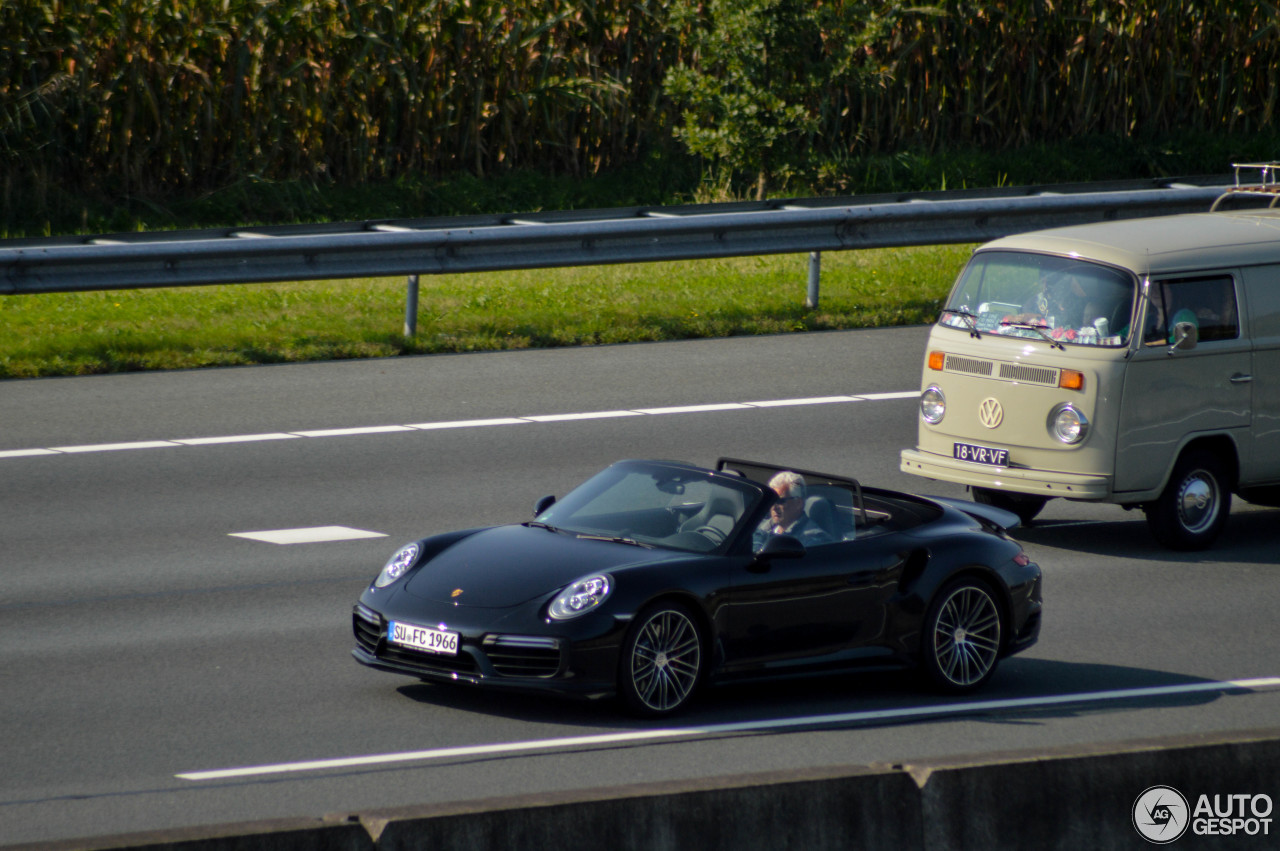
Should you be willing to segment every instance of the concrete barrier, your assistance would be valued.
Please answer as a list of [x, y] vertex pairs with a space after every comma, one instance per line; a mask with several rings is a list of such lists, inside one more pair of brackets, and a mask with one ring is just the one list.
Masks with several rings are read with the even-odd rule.
[[5, 851], [132, 851], [286, 851], [375, 851], [375, 846], [367, 830], [359, 823], [346, 820], [293, 818], [219, 825], [190, 827], [98, 838], [91, 838], [2, 846]]
[[[1152, 847], [1134, 825], [1134, 802], [1153, 785], [1173, 787], [1186, 799], [1186, 809], [1175, 813], [1170, 830], [1187, 828], [1170, 847], [1178, 849], [1280, 848], [1280, 813], [1271, 813], [1271, 802], [1280, 797], [1280, 728], [1244, 732], [1186, 736], [883, 765], [830, 767], [340, 814], [318, 821], [285, 821], [8, 847], [7, 851], [252, 851], [488, 851], [492, 849], [604, 849], [734, 851], [783, 848], [948, 851], [955, 849], [1128, 849]], [[1247, 818], [1224, 817], [1224, 807], [1239, 808]]]
[[873, 767], [840, 768], [784, 772], [533, 796], [468, 805], [402, 809], [360, 814], [381, 851], [438, 851], [442, 849], [605, 849], [623, 851], [646, 849], [686, 849], [736, 851], [760, 848], [835, 849], [885, 848], [908, 849], [918, 846], [922, 828], [916, 783], [906, 772]]
[[[1239, 733], [1198, 735], [1132, 741], [1119, 744], [1054, 748], [1037, 755], [1018, 753], [984, 755], [977, 759], [938, 760], [902, 767], [914, 776], [920, 789], [924, 833], [918, 847], [930, 851], [969, 849], [1087, 849], [1103, 851], [1154, 847], [1140, 836], [1133, 823], [1133, 805], [1143, 791], [1158, 784], [1175, 788], [1188, 800], [1189, 810], [1181, 815], [1193, 826], [1195, 805], [1201, 795], [1266, 794], [1274, 801], [1280, 799], [1280, 730], [1272, 729]], [[1169, 846], [1180, 851], [1191, 849], [1280, 848], [1280, 821], [1279, 817], [1267, 836], [1200, 835], [1190, 829]]]

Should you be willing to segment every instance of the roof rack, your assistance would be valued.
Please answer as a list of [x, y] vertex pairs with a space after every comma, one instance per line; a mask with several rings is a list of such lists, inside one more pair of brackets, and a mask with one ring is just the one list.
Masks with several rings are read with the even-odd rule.
[[[1275, 207], [1280, 200], [1280, 162], [1273, 161], [1258, 163], [1233, 163], [1235, 178], [1235, 185], [1227, 188], [1211, 205], [1210, 212], [1216, 211], [1220, 204], [1227, 198], [1240, 196], [1263, 197], [1271, 197], [1268, 207]], [[1257, 181], [1250, 183], [1241, 183], [1241, 170], [1258, 170]]]

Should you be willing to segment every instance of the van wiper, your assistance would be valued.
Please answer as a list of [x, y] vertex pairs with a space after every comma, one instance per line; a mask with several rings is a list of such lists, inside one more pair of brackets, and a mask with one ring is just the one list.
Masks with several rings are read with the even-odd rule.
[[961, 317], [967, 323], [972, 338], [981, 339], [981, 335], [978, 328], [975, 315], [966, 307], [959, 307], [957, 308], [946, 308], [945, 311]]
[[1045, 326], [1037, 324], [1025, 322], [1006, 321], [1001, 320], [1001, 326], [1029, 330], [1034, 331], [1053, 347], [1066, 351], [1065, 346], [1059, 341], [1054, 339], [1044, 331]]

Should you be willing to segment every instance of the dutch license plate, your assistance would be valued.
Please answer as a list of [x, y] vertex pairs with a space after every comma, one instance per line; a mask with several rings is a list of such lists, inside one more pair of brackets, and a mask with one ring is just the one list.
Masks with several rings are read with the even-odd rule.
[[459, 633], [399, 622], [391, 621], [388, 626], [388, 640], [395, 644], [412, 648], [426, 652], [444, 655], [457, 655], [459, 646]]
[[953, 457], [960, 460], [995, 466], [1007, 466], [1008, 458], [1008, 449], [998, 449], [958, 442], [953, 444]]

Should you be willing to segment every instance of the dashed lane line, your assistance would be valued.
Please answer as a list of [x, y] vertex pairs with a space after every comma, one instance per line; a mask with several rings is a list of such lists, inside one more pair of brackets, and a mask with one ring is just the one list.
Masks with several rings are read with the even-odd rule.
[[309, 543], [322, 543], [387, 537], [385, 533], [356, 529], [344, 526], [320, 526], [313, 527], [229, 533], [230, 536], [280, 545], [287, 545]]
[[916, 398], [919, 391], [879, 393], [675, 406], [589, 412], [580, 412], [394, 425], [388, 425], [174, 439], [0, 450], [0, 458], [15, 458], [216, 445], [312, 438], [326, 438], [450, 429], [463, 429], [526, 424], [544, 424], [614, 418], [703, 413]]

